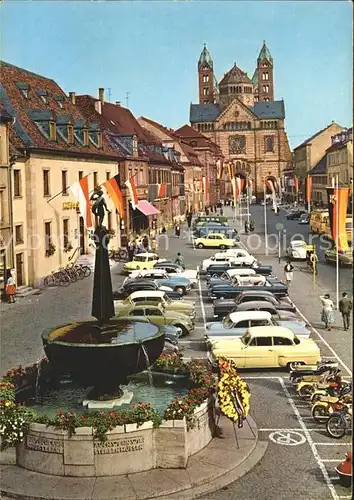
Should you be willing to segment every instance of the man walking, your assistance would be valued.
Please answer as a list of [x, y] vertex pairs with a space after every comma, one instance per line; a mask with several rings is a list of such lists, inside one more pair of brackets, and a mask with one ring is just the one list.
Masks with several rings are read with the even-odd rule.
[[288, 288], [290, 287], [291, 282], [293, 278], [293, 270], [294, 268], [291, 263], [290, 259], [288, 259], [287, 263], [284, 267], [284, 271]]
[[342, 297], [339, 302], [339, 310], [342, 314], [344, 330], [349, 330], [350, 324], [350, 317], [353, 305], [352, 300], [348, 297], [346, 292], [342, 292]]

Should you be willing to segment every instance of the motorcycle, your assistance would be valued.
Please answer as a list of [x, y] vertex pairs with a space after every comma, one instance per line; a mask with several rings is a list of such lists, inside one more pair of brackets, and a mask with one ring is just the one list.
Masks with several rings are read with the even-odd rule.
[[296, 390], [300, 397], [304, 399], [310, 399], [314, 391], [320, 386], [326, 386], [331, 380], [331, 382], [339, 375], [339, 370], [329, 369], [321, 375], [305, 376], [298, 382]]
[[322, 360], [316, 365], [301, 365], [294, 363], [290, 364], [290, 379], [291, 383], [295, 385], [302, 380], [303, 376], [311, 376], [320, 375], [333, 368], [333, 369], [338, 368], [338, 362], [331, 360]]
[[[324, 397], [343, 397], [351, 393], [352, 389], [351, 383], [343, 381], [340, 375], [335, 379], [330, 379], [325, 387], [319, 387], [312, 393], [311, 398], [311, 403], [313, 404]], [[337, 395], [336, 390], [337, 392], [339, 387], [339, 392]]]
[[344, 405], [340, 411], [332, 413], [332, 414], [327, 421], [326, 426], [327, 433], [332, 437], [336, 439], [340, 439], [348, 432], [349, 432], [352, 426], [352, 407], [348, 405]]
[[344, 404], [352, 404], [351, 387], [345, 387], [340, 390], [339, 396], [335, 397], [327, 396], [323, 396], [315, 401], [312, 405], [311, 414], [315, 421], [322, 423], [326, 422], [331, 414], [336, 411], [340, 411]]

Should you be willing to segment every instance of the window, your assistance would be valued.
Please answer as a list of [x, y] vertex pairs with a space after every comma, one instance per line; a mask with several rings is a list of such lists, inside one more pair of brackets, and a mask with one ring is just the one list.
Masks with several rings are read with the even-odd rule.
[[263, 92], [268, 93], [269, 91], [269, 85], [263, 85]]
[[98, 172], [93, 172], [93, 183], [94, 187], [97, 187], [98, 185]]
[[272, 346], [272, 337], [257, 337], [257, 346]]
[[268, 81], [269, 79], [269, 73], [267, 72], [263, 72], [262, 75], [262, 80]]
[[251, 320], [250, 325], [251, 327], [262, 326], [269, 326], [270, 324], [268, 320], [266, 319], [258, 319], [256, 320]]
[[274, 337], [274, 345], [276, 346], [289, 345], [293, 345], [293, 343], [291, 339], [280, 337]]
[[22, 224], [20, 225], [16, 225], [15, 228], [15, 245], [24, 243], [23, 236], [23, 226]]
[[205, 96], [209, 95], [209, 89], [207, 88], [203, 88], [203, 95]]
[[[208, 104], [208, 101], [206, 100], [203, 101], [204, 104]], [[200, 129], [200, 125], [198, 125], [198, 131]]]
[[44, 94], [42, 95], [40, 95], [40, 97], [41, 101], [45, 104], [48, 104], [49, 100], [48, 101], [48, 96]]
[[83, 177], [84, 172], [83, 171], [79, 171], [78, 173], [78, 177], [80, 181]]
[[49, 139], [52, 141], [56, 141], [56, 123], [52, 121], [50, 121], [49, 124]]
[[43, 170], [43, 195], [46, 196], [50, 196], [50, 187], [49, 174], [49, 170]]
[[154, 316], [163, 316], [162, 310], [161, 312], [159, 309], [155, 308], [153, 309], [146, 309], [146, 315], [149, 316], [149, 315]]
[[269, 98], [265, 98], [264, 100], [265, 102], [269, 102]]
[[203, 75], [203, 83], [208, 83], [209, 81], [209, 75], [207, 74], [205, 75]]
[[45, 222], [45, 247], [46, 255], [48, 251], [49, 253], [50, 247], [51, 243], [52, 245], [51, 238], [51, 222]]
[[106, 180], [109, 180], [111, 175], [110, 172], [106, 172]]
[[14, 196], [16, 197], [20, 197], [21, 195], [21, 171], [18, 169], [14, 169], [13, 174], [14, 172]]
[[270, 136], [269, 136], [265, 138], [265, 152], [274, 152], [274, 138]]
[[144, 316], [145, 314], [145, 310], [143, 309], [132, 309], [134, 310], [130, 311], [129, 316]]
[[249, 321], [247, 320], [243, 320], [245, 321], [240, 321], [234, 325], [232, 325], [236, 328], [248, 328], [249, 326]]
[[63, 240], [64, 248], [68, 245], [69, 239], [69, 219], [63, 219]]
[[62, 172], [62, 193], [63, 195], [67, 195], [68, 194], [67, 189], [67, 172], [68, 171], [64, 170]]

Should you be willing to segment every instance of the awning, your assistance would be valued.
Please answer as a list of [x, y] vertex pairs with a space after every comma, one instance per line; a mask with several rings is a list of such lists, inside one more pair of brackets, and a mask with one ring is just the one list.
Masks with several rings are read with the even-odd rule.
[[137, 207], [144, 215], [148, 216], [160, 214], [160, 211], [156, 209], [153, 205], [146, 200], [140, 200], [138, 203]]

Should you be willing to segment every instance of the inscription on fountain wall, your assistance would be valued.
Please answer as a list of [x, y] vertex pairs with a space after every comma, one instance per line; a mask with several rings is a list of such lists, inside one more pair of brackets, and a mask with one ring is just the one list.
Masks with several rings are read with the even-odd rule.
[[144, 447], [144, 438], [145, 437], [141, 436], [129, 438], [102, 442], [94, 442], [94, 454], [98, 455], [103, 454], [113, 454], [134, 452], [138, 451], [142, 451]]
[[27, 449], [38, 451], [41, 451], [49, 453], [56, 453], [58, 454], [63, 453], [63, 442], [58, 440], [49, 439], [44, 437], [39, 438], [31, 435], [28, 435], [26, 439], [26, 445]]

